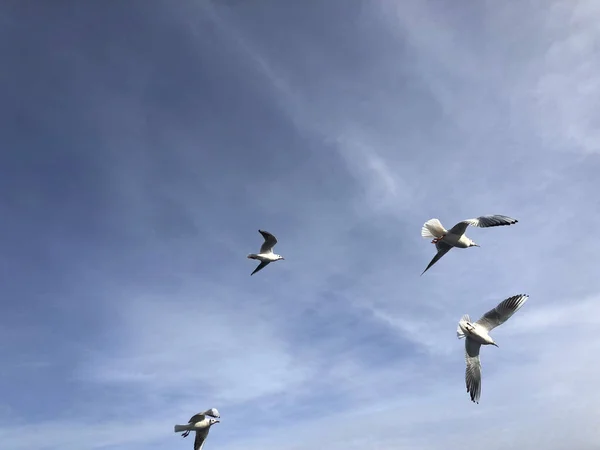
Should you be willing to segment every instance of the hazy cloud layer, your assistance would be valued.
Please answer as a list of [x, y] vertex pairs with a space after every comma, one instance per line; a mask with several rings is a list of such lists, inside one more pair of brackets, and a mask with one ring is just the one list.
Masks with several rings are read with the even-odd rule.
[[[596, 426], [600, 301], [600, 283], [595, 262], [600, 246], [594, 232], [600, 217], [597, 200], [599, 161], [597, 57], [600, 5], [593, 1], [485, 1], [459, 7], [440, 1], [239, 2], [231, 0], [102, 4], [1, 6], [3, 71], [0, 92], [1, 145], [2, 314], [0, 320], [0, 442], [9, 449], [118, 450], [192, 448], [191, 439], [182, 440], [171, 428], [202, 409], [218, 407], [223, 421], [211, 430], [205, 449], [445, 449], [464, 446], [465, 439], [484, 439], [488, 449], [593, 449], [600, 439]], [[500, 348], [482, 348], [483, 380], [481, 404], [471, 404], [464, 386], [464, 342], [456, 340], [456, 324], [463, 313], [478, 317], [508, 295], [529, 293], [527, 305], [493, 334]], [[491, 230], [471, 229], [468, 234], [482, 247], [451, 252], [420, 278], [435, 249], [419, 235], [423, 221], [436, 216], [448, 227], [462, 219], [495, 213], [517, 217], [519, 224]], [[271, 231], [280, 239], [276, 251], [287, 258], [250, 277], [255, 264], [244, 257], [260, 247], [259, 228]]]

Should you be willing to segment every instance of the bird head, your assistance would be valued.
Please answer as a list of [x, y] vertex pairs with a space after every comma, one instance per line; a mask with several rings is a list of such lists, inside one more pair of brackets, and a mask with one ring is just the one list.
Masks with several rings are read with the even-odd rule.
[[469, 247], [470, 246], [471, 248], [472, 246], [476, 247], [480, 247], [481, 246], [475, 243], [475, 242], [471, 240], [470, 243]]
[[209, 422], [209, 426], [211, 426], [216, 423], [220, 423], [220, 420], [216, 419], [210, 419]]
[[278, 255], [277, 254], [278, 260], [283, 260], [286, 258], [282, 257], [284, 256]]

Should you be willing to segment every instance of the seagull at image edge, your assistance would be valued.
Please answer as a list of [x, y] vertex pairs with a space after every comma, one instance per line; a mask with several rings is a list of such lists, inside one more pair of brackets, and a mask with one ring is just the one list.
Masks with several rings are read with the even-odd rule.
[[184, 431], [182, 437], [187, 437], [191, 431], [195, 431], [196, 435], [194, 443], [194, 450], [202, 450], [205, 441], [208, 435], [211, 426], [216, 423], [220, 423], [220, 415], [216, 408], [212, 408], [202, 413], [199, 413], [191, 417], [187, 425], [174, 425], [174, 431], [178, 432]]

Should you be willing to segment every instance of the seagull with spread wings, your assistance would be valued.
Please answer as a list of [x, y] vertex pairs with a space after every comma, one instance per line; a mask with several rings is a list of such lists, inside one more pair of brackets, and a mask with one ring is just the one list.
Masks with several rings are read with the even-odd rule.
[[258, 230], [264, 238], [264, 242], [262, 245], [258, 254], [251, 254], [247, 255], [247, 258], [252, 259], [259, 260], [260, 264], [256, 268], [251, 274], [252, 275], [261, 270], [273, 261], [284, 260], [284, 258], [280, 255], [273, 253], [273, 248], [278, 242], [274, 235], [266, 231]]
[[521, 308], [528, 299], [528, 295], [524, 294], [520, 294], [511, 297], [503, 301], [493, 309], [485, 313], [480, 319], [475, 322], [471, 322], [469, 315], [465, 315], [460, 319], [457, 330], [457, 337], [460, 339], [465, 338], [465, 350], [466, 370], [465, 375], [466, 387], [472, 402], [479, 403], [481, 392], [481, 365], [479, 356], [481, 345], [489, 345], [498, 346], [489, 334], [490, 331], [507, 321], [513, 314]]
[[436, 245], [437, 253], [423, 272], [422, 275], [449, 251], [454, 247], [459, 248], [479, 247], [480, 246], [465, 235], [466, 230], [469, 225], [482, 228], [511, 225], [517, 223], [518, 220], [502, 215], [487, 215], [476, 218], [464, 220], [453, 226], [450, 230], [446, 230], [438, 219], [434, 218], [429, 220], [423, 225], [421, 233], [422, 237], [434, 239], [430, 242]]
[[182, 437], [187, 437], [191, 431], [195, 431], [196, 435], [194, 443], [194, 450], [201, 450], [208, 435], [211, 426], [216, 423], [220, 423], [220, 414], [216, 408], [211, 408], [211, 409], [195, 415], [190, 418], [188, 424], [184, 425], [175, 425], [174, 430], [176, 432], [184, 431]]

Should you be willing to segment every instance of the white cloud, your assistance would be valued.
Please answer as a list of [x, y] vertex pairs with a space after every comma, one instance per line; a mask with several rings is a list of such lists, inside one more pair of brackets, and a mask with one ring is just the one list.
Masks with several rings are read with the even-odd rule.
[[532, 88], [532, 97], [537, 101], [536, 116], [540, 131], [546, 142], [559, 141], [562, 148], [590, 153], [600, 153], [600, 133], [598, 126], [600, 119], [600, 110], [595, 100], [600, 96], [600, 83], [596, 75], [600, 67], [596, 60], [596, 43], [600, 37], [600, 31], [597, 26], [600, 16], [600, 8], [597, 2], [591, 0], [568, 3], [554, 3], [551, 8], [547, 8], [544, 35], [553, 37], [545, 56], [538, 61], [536, 69], [537, 81]]
[[[150, 390], [155, 393], [184, 395], [197, 387], [204, 397], [225, 405], [239, 403], [285, 391], [302, 383], [310, 374], [310, 366], [300, 364], [278, 336], [276, 329], [260, 317], [259, 309], [249, 306], [256, 297], [245, 295], [240, 291], [220, 288], [201, 283], [192, 291], [202, 293], [203, 301], [188, 292], [184, 299], [176, 295], [168, 299], [143, 297], [119, 301], [114, 311], [113, 336], [117, 343], [111, 348], [101, 348], [101, 355], [85, 362], [80, 374], [85, 379], [106, 384], [125, 384], [129, 389]], [[245, 306], [232, 304], [233, 298], [250, 302]]]
[[[399, 38], [407, 40], [414, 50], [416, 60], [414, 70], [423, 78], [446, 113], [448, 119], [475, 138], [498, 130], [498, 117], [492, 111], [508, 109], [512, 117], [505, 118], [513, 129], [531, 131], [531, 126], [543, 140], [546, 148], [596, 154], [600, 148], [600, 137], [597, 124], [600, 111], [595, 100], [600, 94], [600, 85], [596, 76], [599, 67], [595, 57], [595, 43], [600, 37], [600, 31], [596, 25], [600, 17], [600, 9], [594, 0], [581, 0], [570, 2], [554, 1], [541, 4], [534, 1], [522, 2], [518, 5], [485, 2], [471, 12], [485, 25], [485, 30], [475, 30], [476, 23], [465, 20], [462, 15], [435, 7], [428, 2], [379, 2], [383, 15]], [[483, 33], [479, 41], [472, 38], [474, 32]]]
[[[326, 99], [314, 98], [315, 102], [306, 101], [306, 92], [297, 88], [287, 79], [284, 69], [279, 69], [258, 48], [250, 36], [244, 36], [213, 8], [209, 7], [211, 17], [219, 26], [254, 63], [259, 72], [269, 81], [275, 101], [279, 104], [282, 111], [303, 135], [308, 135], [332, 145], [346, 165], [349, 171], [364, 187], [364, 195], [356, 198], [358, 210], [366, 207], [380, 212], [396, 210], [407, 210], [413, 198], [411, 188], [386, 160], [379, 153], [377, 148], [381, 148], [381, 142], [373, 136], [360, 124], [358, 116], [354, 118], [350, 110], [341, 116], [335, 103], [329, 104]], [[390, 151], [394, 151], [396, 142]], [[339, 78], [336, 83], [343, 82]], [[334, 65], [328, 68], [334, 70]]]

